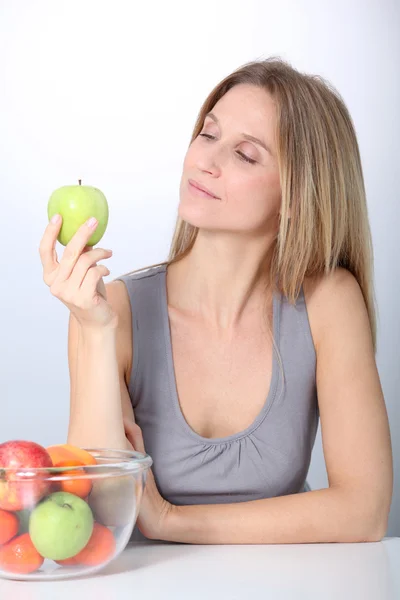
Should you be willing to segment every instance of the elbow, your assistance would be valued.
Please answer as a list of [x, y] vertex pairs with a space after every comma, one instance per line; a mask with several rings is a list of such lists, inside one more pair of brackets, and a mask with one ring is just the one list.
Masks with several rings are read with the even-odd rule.
[[351, 541], [356, 543], [369, 542], [369, 543], [374, 542], [378, 542], [382, 541], [386, 534], [387, 527], [382, 524], [374, 525], [376, 524], [367, 526], [369, 527], [365, 527], [362, 534], [358, 532]]
[[366, 525], [366, 542], [380, 542], [385, 536], [387, 531], [388, 523], [389, 511], [385, 511], [381, 509], [376, 511], [372, 518], [369, 519]]
[[372, 494], [371, 493], [372, 499], [367, 510], [366, 508], [366, 516], [364, 518], [364, 523], [366, 531], [366, 541], [371, 542], [380, 542], [385, 537], [387, 532], [392, 499], [393, 488], [391, 484], [386, 485], [382, 484], [379, 488], [378, 493]]
[[346, 516], [342, 521], [343, 527], [342, 531], [337, 541], [345, 543], [380, 542], [385, 536], [387, 532], [390, 508], [390, 494], [383, 497], [382, 492], [376, 495], [363, 491], [360, 495], [360, 492], [354, 493], [354, 489], [349, 494], [348, 489], [342, 498], [343, 505]]
[[[354, 519], [357, 523], [355, 530], [353, 529], [353, 542], [380, 542], [385, 536], [387, 531], [389, 514], [389, 509], [386, 509], [381, 506], [375, 509], [364, 512], [360, 511], [358, 515], [358, 519]], [[352, 527], [348, 529], [351, 531]]]
[[385, 537], [387, 529], [387, 522], [381, 516], [378, 518], [365, 518], [360, 516], [357, 518], [351, 518], [351, 523], [348, 523], [339, 539], [337, 541], [341, 543], [353, 543], [376, 542], [380, 542]]

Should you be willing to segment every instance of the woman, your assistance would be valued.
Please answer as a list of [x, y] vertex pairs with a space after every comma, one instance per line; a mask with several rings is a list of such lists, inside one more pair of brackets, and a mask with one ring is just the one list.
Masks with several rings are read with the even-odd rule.
[[[392, 494], [392, 459], [389, 426], [375, 359], [376, 332], [374, 306], [371, 241], [359, 149], [350, 116], [340, 96], [321, 78], [302, 74], [281, 60], [272, 59], [246, 64], [219, 83], [202, 106], [183, 165], [178, 221], [168, 262], [118, 278], [105, 286], [102, 279], [110, 270], [96, 262], [111, 257], [111, 251], [86, 247], [97, 222], [84, 224], [66, 248], [59, 264], [54, 247], [62, 220], [49, 223], [39, 247], [47, 286], [70, 309], [69, 356], [71, 399], [68, 442], [80, 446], [146, 449], [154, 460], [137, 524], [143, 538], [205, 544], [343, 542], [378, 541], [385, 535]], [[330, 487], [303, 493], [319, 418]]]

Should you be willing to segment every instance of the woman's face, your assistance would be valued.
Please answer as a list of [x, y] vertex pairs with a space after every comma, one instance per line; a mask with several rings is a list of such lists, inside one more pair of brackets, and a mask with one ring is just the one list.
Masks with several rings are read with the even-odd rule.
[[[278, 229], [281, 193], [274, 138], [276, 121], [275, 106], [271, 96], [264, 90], [251, 85], [240, 84], [232, 88], [217, 102], [212, 111], [205, 119], [203, 128], [186, 153], [180, 187], [179, 215], [184, 220], [196, 227], [209, 230], [244, 233], [264, 232]], [[206, 187], [213, 196], [202, 193], [194, 186]]]

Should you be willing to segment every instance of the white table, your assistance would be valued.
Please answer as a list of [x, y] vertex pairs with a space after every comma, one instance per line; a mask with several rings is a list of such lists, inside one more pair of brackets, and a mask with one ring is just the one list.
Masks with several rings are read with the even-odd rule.
[[242, 600], [259, 599], [284, 600], [398, 600], [400, 596], [400, 538], [385, 538], [382, 542], [359, 544], [324, 544], [245, 546], [200, 546], [160, 543], [138, 543], [129, 545], [120, 557], [96, 575], [52, 582], [25, 582], [0, 580], [0, 596], [1, 600], [98, 600], [159, 600]]

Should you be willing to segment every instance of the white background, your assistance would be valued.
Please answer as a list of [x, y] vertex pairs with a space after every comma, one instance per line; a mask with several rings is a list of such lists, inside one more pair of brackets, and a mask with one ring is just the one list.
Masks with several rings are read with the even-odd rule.
[[[165, 259], [174, 227], [182, 162], [198, 111], [205, 97], [219, 80], [246, 61], [278, 54], [296, 68], [324, 76], [340, 91], [352, 115], [357, 132], [362, 157], [375, 252], [375, 277], [379, 310], [378, 366], [388, 408], [395, 463], [395, 491], [387, 535], [400, 535], [400, 456], [399, 411], [400, 281], [398, 220], [399, 208], [400, 7], [397, 0], [279, 0], [226, 0], [129, 2], [125, 1], [0, 0], [0, 178], [1, 226], [0, 441], [16, 438], [34, 440], [45, 445], [66, 440], [69, 409], [69, 382], [67, 358], [67, 309], [52, 296], [43, 282], [38, 246], [47, 221], [46, 204], [53, 189], [79, 181], [101, 188], [109, 200], [110, 222], [100, 246], [113, 249], [113, 258], [107, 261], [112, 277]], [[308, 479], [312, 487], [328, 486], [319, 431]]]

